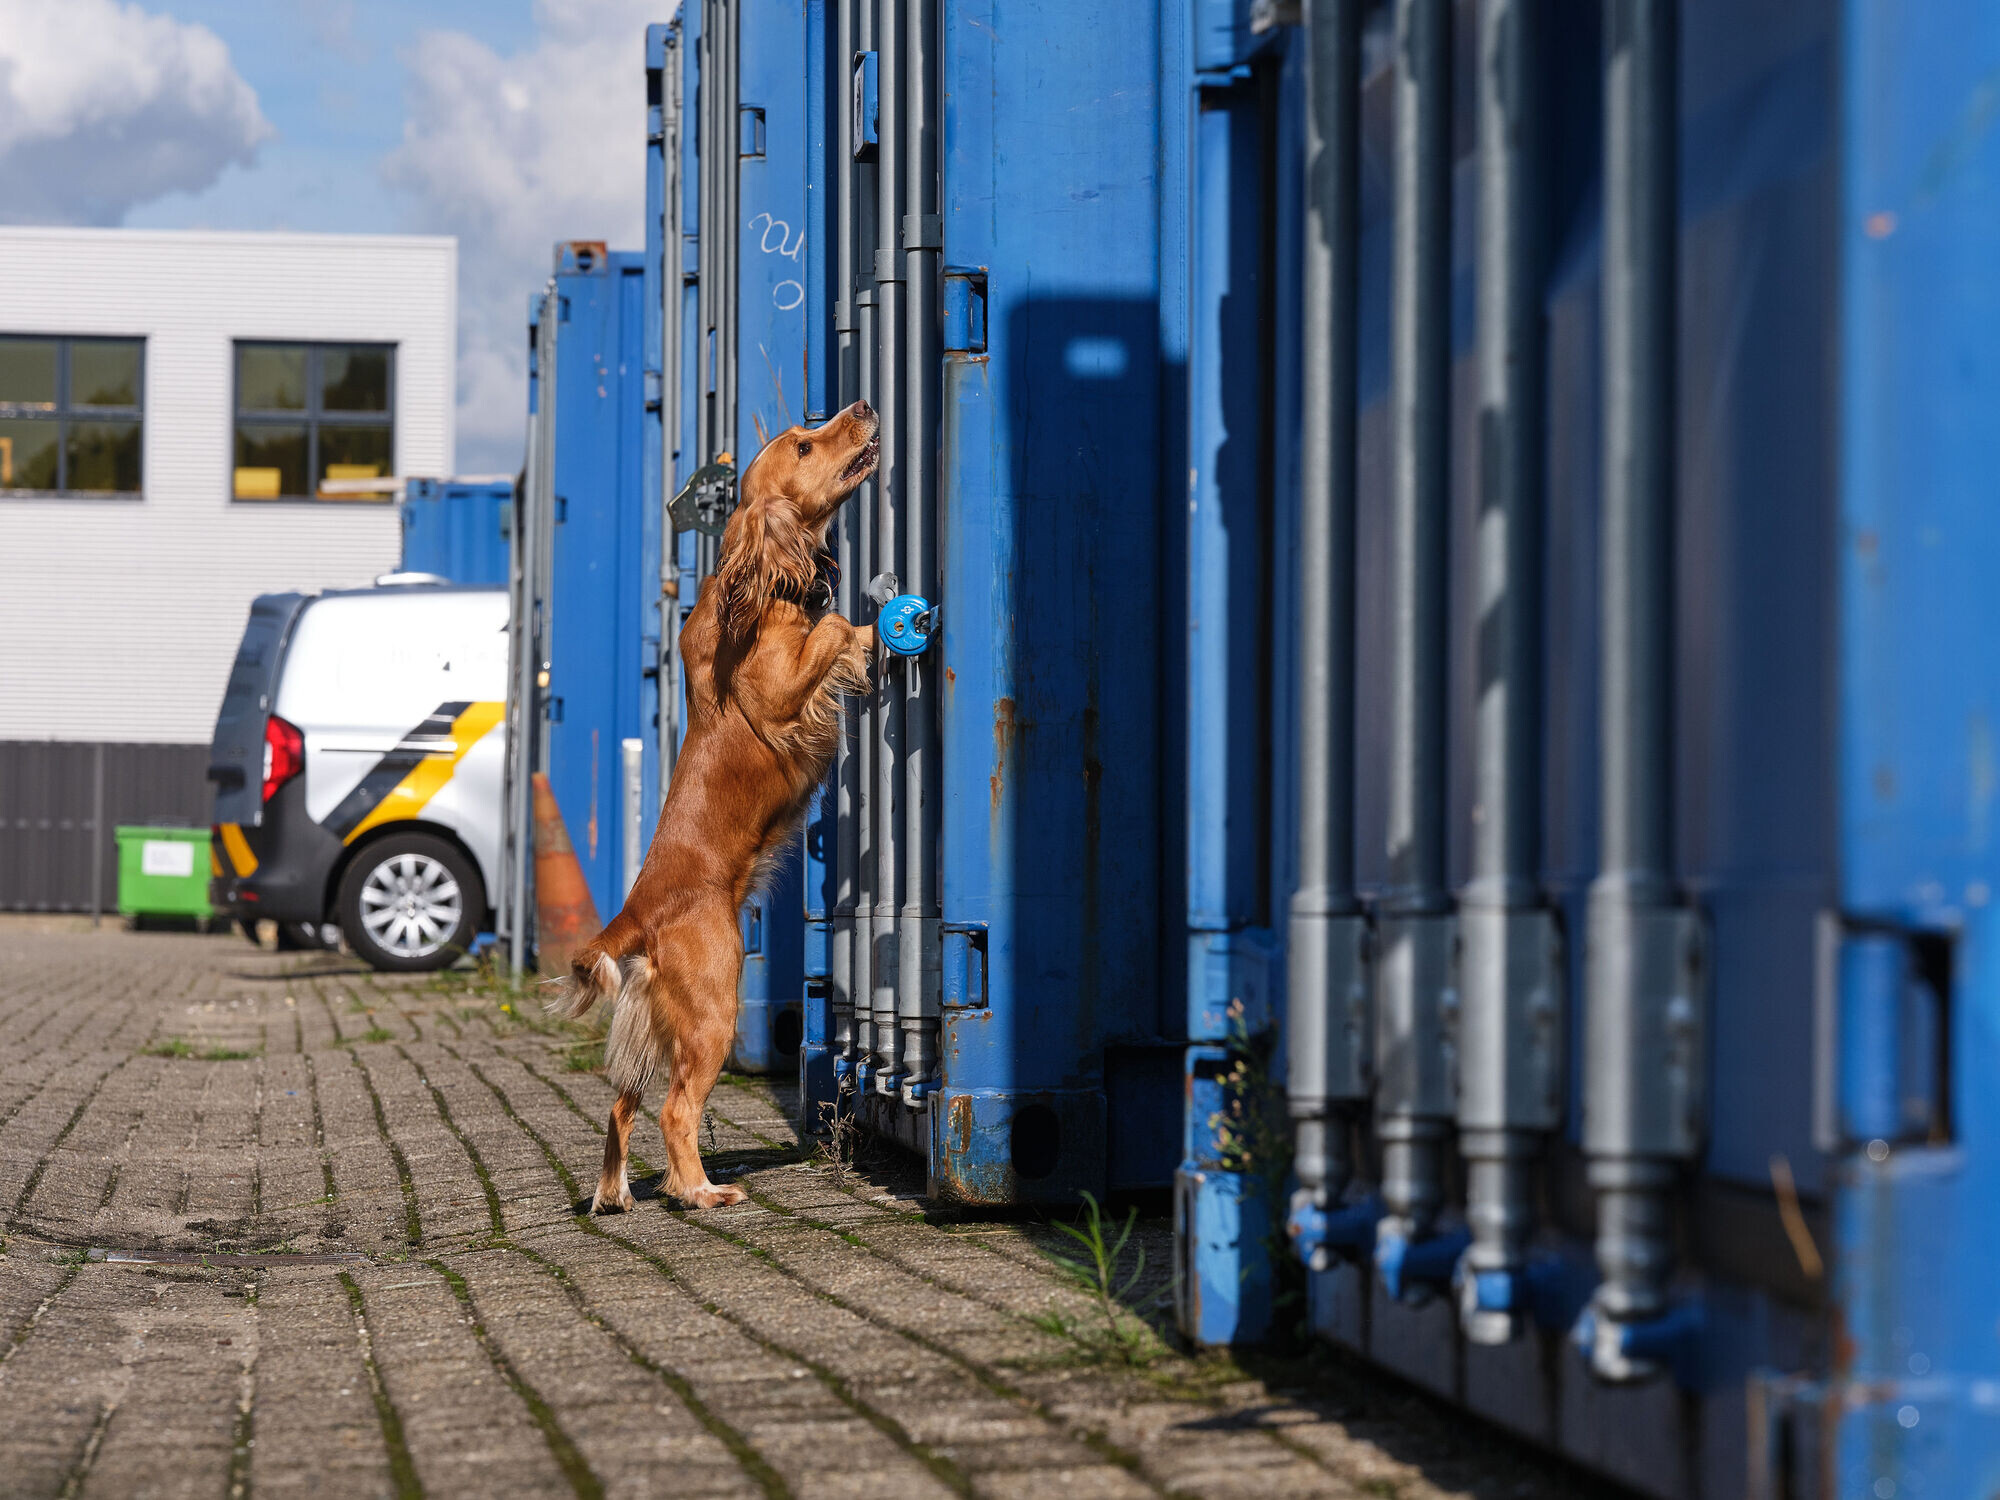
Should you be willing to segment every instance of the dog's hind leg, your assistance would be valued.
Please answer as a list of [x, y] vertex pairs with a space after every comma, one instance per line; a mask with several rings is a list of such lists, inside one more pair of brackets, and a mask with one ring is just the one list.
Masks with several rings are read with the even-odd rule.
[[630, 1134], [641, 1100], [638, 1093], [621, 1093], [614, 1102], [606, 1133], [604, 1157], [599, 1184], [592, 1199], [591, 1212], [630, 1211], [635, 1205], [627, 1180], [627, 1160]]
[[746, 1193], [735, 1185], [710, 1183], [699, 1153], [698, 1132], [705, 1107], [729, 1053], [734, 1034], [741, 952], [735, 909], [718, 902], [715, 907], [680, 924], [674, 936], [675, 963], [659, 965], [661, 995], [672, 1040], [671, 1080], [659, 1120], [669, 1164], [663, 1188], [669, 1195], [697, 1209], [745, 1202]]

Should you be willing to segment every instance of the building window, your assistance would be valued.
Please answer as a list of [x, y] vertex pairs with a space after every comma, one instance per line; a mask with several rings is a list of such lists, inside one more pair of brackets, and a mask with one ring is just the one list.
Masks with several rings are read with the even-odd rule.
[[394, 472], [394, 346], [381, 344], [290, 343], [240, 341], [235, 345], [233, 495], [236, 500], [303, 499], [388, 499], [389, 490], [365, 494], [328, 493], [327, 481], [387, 480]]
[[137, 496], [142, 490], [144, 339], [0, 335], [0, 492]]

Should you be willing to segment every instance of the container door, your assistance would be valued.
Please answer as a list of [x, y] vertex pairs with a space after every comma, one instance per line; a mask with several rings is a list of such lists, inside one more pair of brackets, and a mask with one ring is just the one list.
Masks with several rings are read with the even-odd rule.
[[264, 736], [282, 660], [293, 626], [309, 598], [299, 593], [261, 595], [253, 601], [247, 626], [234, 659], [212, 742], [208, 778], [216, 787], [213, 822], [255, 826], [261, 825]]

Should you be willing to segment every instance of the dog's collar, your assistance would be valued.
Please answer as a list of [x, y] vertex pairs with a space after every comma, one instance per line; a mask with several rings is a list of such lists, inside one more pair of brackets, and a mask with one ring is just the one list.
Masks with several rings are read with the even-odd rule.
[[821, 554], [812, 584], [802, 589], [788, 584], [780, 585], [772, 590], [773, 597], [793, 603], [803, 608], [829, 607], [833, 604], [839, 576], [838, 562], [831, 555]]

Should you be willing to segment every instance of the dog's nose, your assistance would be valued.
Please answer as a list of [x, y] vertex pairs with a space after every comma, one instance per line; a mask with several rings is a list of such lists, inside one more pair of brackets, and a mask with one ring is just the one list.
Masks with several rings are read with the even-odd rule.
[[866, 418], [874, 415], [873, 409], [865, 399], [858, 399], [850, 409], [857, 417]]

